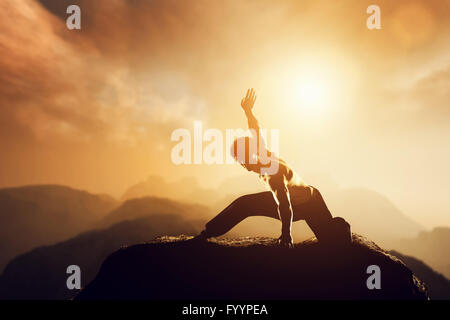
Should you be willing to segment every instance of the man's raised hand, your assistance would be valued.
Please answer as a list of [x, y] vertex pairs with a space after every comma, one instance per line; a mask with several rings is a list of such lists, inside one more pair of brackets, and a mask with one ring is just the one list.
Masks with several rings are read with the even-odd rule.
[[246, 113], [251, 111], [254, 105], [256, 98], [256, 94], [252, 87], [251, 89], [248, 89], [247, 92], [246, 96], [241, 100], [241, 106]]

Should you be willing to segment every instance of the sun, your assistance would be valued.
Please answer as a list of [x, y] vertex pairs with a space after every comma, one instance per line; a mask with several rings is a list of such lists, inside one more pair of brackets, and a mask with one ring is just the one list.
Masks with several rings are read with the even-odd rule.
[[295, 88], [293, 94], [296, 100], [302, 104], [302, 105], [314, 107], [323, 104], [326, 97], [326, 89], [324, 84], [319, 81], [313, 80], [308, 81], [304, 81], [303, 83], [299, 83], [297, 88]]
[[293, 122], [303, 121], [303, 125], [310, 125], [315, 128], [319, 124], [329, 124], [342, 118], [348, 110], [348, 106], [357, 84], [359, 70], [352, 61], [337, 53], [313, 56], [309, 55], [287, 57], [268, 65], [264, 73], [266, 75], [264, 84], [266, 91], [271, 93], [268, 100], [270, 104], [275, 104], [280, 106], [279, 110], [276, 115]]
[[323, 116], [329, 109], [332, 105], [331, 97], [332, 95], [332, 88], [327, 80], [326, 76], [320, 77], [316, 75], [310, 75], [302, 74], [301, 76], [293, 77], [291, 81], [290, 87], [287, 93], [287, 97], [290, 101], [290, 105], [299, 113], [303, 116]]
[[339, 84], [334, 73], [332, 68], [328, 68], [322, 63], [306, 63], [301, 65], [293, 66], [285, 74], [283, 79], [284, 95], [285, 102], [290, 106], [291, 111], [302, 116], [323, 117], [330, 113], [332, 108], [335, 103], [335, 99]]

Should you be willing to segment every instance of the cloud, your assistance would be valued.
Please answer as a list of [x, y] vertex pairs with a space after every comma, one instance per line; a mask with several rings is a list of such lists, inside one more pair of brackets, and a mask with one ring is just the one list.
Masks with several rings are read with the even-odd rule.
[[[389, 79], [391, 67], [403, 57], [398, 52], [403, 42], [397, 37], [404, 36], [408, 42], [408, 50], [421, 50], [411, 45], [411, 32], [422, 28], [416, 24], [408, 27], [409, 17], [418, 17], [418, 24], [429, 26], [419, 39], [421, 46], [432, 40], [444, 22], [434, 2], [416, 1], [412, 7], [401, 1], [395, 5], [382, 3], [383, 17], [385, 31], [383, 37], [375, 37], [371, 42], [363, 41], [369, 34], [358, 12], [364, 12], [364, 3], [358, 5], [359, 10], [349, 10], [353, 2], [348, 1], [341, 5], [331, 5], [327, 2], [308, 1], [301, 3], [290, 1], [278, 5], [270, 1], [205, 1], [153, 1], [121, 0], [103, 1], [7, 0], [2, 2], [0, 50], [1, 55], [0, 96], [2, 117], [14, 122], [15, 127], [37, 139], [64, 138], [78, 139], [103, 138], [108, 140], [133, 141], [152, 123], [171, 122], [178, 123], [200, 117], [207, 118], [209, 113], [215, 118], [222, 116], [221, 106], [234, 85], [255, 80], [250, 74], [270, 62], [277, 62], [293, 56], [300, 60], [305, 53], [302, 48], [315, 48], [314, 56], [329, 51], [326, 45], [339, 40], [341, 47], [348, 46], [361, 60], [361, 65], [371, 64], [377, 66], [366, 71], [374, 86], [383, 72], [382, 79]], [[82, 9], [82, 31], [70, 31], [65, 28], [66, 9], [69, 4], [78, 4]], [[217, 94], [217, 87], [222, 87], [224, 92]], [[10, 130], [2, 135], [14, 134]]]
[[450, 116], [450, 66], [447, 68], [435, 71], [417, 81], [411, 91], [415, 99], [419, 100], [421, 105], [425, 107], [427, 111], [431, 110], [437, 110], [439, 115], [445, 114]]
[[[190, 96], [188, 84], [174, 76], [169, 83], [164, 77], [170, 70], [159, 70], [164, 61], [153, 56], [143, 61], [144, 53], [153, 45], [160, 50], [168, 40], [149, 37], [149, 44], [142, 40], [141, 30], [134, 28], [142, 23], [142, 28], [152, 30], [151, 25], [158, 23], [157, 19], [147, 21], [139, 9], [128, 1], [80, 2], [83, 6], [83, 33], [66, 30], [64, 20], [55, 16], [35, 1], [28, 0], [20, 1], [7, 0], [2, 2], [1, 22], [0, 55], [5, 58], [0, 60], [0, 86], [1, 118], [6, 122], [15, 122], [14, 128], [25, 132], [35, 139], [89, 139], [93, 137], [123, 141], [133, 140], [143, 127], [162, 122], [178, 121], [187, 115], [202, 111], [203, 101]], [[170, 86], [176, 86], [177, 94], [170, 96], [165, 91], [170, 90]], [[2, 131], [2, 136], [14, 137], [18, 132]], [[180, 27], [176, 21], [173, 28]], [[54, 8], [64, 8], [58, 5]]]

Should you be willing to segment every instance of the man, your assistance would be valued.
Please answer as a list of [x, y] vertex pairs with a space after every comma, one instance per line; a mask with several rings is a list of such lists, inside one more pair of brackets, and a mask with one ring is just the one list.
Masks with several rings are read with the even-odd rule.
[[[234, 201], [214, 218], [206, 224], [205, 228], [196, 239], [203, 239], [219, 236], [227, 232], [244, 219], [251, 216], [266, 216], [281, 220], [282, 228], [279, 240], [280, 245], [284, 247], [293, 247], [291, 229], [292, 221], [305, 220], [320, 242], [330, 242], [336, 225], [345, 232], [344, 237], [351, 237], [349, 225], [341, 218], [333, 219], [319, 191], [315, 188], [306, 184], [300, 178], [285, 162], [267, 149], [265, 142], [260, 133], [260, 128], [257, 120], [253, 113], [253, 108], [256, 98], [254, 90], [250, 88], [241, 102], [241, 106], [248, 120], [248, 125], [253, 136], [240, 138], [234, 141], [231, 152], [235, 159], [248, 171], [257, 173], [268, 186], [270, 191], [246, 195], [240, 197]], [[242, 149], [238, 146], [244, 146], [245, 154], [242, 158]], [[250, 148], [251, 144], [256, 142], [256, 148]], [[268, 168], [276, 168], [276, 170], [268, 170]]]

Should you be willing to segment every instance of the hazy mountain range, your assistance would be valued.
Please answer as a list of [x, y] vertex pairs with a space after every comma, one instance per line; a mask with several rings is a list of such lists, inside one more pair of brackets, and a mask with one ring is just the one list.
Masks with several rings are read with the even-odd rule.
[[[47, 185], [0, 189], [0, 267], [11, 261], [0, 279], [0, 291], [4, 297], [53, 298], [67, 298], [73, 296], [73, 292], [67, 292], [63, 281], [66, 277], [65, 268], [71, 264], [79, 264], [84, 272], [84, 284], [94, 277], [104, 258], [121, 246], [150, 241], [157, 235], [197, 234], [207, 221], [232, 200], [241, 194], [263, 190], [257, 179], [243, 178], [238, 182], [234, 176], [214, 189], [202, 189], [194, 179], [167, 183], [162, 178], [154, 177], [128, 189], [120, 201], [104, 195], [96, 195], [62, 186]], [[450, 273], [448, 249], [450, 245], [450, 228], [438, 228], [428, 232], [397, 209], [385, 196], [367, 189], [342, 189], [335, 187], [321, 190], [333, 215], [343, 217], [351, 223], [353, 231], [364, 235], [386, 248], [399, 251], [408, 266], [414, 266], [420, 276], [434, 288], [430, 295], [435, 299], [446, 295], [448, 280], [431, 269], [432, 268], [449, 277]], [[266, 218], [257, 217], [248, 219], [230, 232], [227, 237], [252, 235], [277, 236], [279, 232], [279, 221]], [[294, 237], [296, 241], [305, 239], [313, 235], [304, 222], [294, 224]]]
[[422, 260], [436, 270], [443, 274], [448, 278], [450, 278], [450, 227], [439, 227], [429, 231], [420, 232], [416, 237], [397, 240], [390, 244], [391, 248], [408, 255], [416, 257]]
[[76, 190], [68, 187], [52, 185], [42, 185], [0, 189], [0, 273], [8, 261], [17, 255], [38, 246], [51, 244], [74, 236], [83, 231], [91, 229], [94, 223], [104, 217], [118, 205], [117, 201], [107, 195], [94, 195], [84, 191]]
[[123, 221], [105, 229], [91, 231], [83, 233], [71, 239], [53, 245], [40, 247], [32, 250], [15, 258], [8, 264], [0, 279], [0, 299], [69, 299], [75, 296], [77, 291], [68, 290], [66, 286], [67, 275], [66, 270], [69, 265], [78, 265], [81, 270], [81, 286], [87, 285], [96, 275], [103, 261], [113, 252], [121, 247], [149, 241], [158, 236], [165, 235], [194, 234], [199, 233], [199, 223], [195, 223], [185, 219], [181, 215], [169, 214], [154, 214], [140, 219]]
[[450, 300], [450, 281], [445, 276], [429, 267], [429, 266], [420, 260], [410, 256], [404, 255], [396, 251], [388, 251], [391, 255], [395, 256], [405, 263], [408, 268], [420, 279], [424, 281], [427, 288], [428, 293], [431, 299], [441, 299]]
[[204, 223], [212, 214], [211, 209], [203, 205], [195, 204], [174, 200], [152, 196], [143, 197], [127, 200], [123, 204], [100, 220], [97, 224], [98, 227], [105, 227], [110, 226], [116, 223], [128, 220], [133, 220], [155, 214], [176, 214], [189, 219], [201, 220]]

